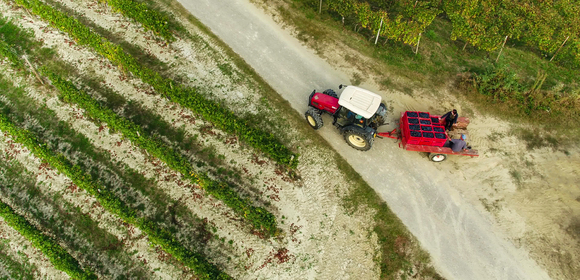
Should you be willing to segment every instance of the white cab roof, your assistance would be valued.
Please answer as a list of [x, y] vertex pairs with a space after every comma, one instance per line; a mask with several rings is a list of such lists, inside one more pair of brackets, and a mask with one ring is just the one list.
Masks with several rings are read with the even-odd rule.
[[347, 86], [343, 91], [340, 96], [339, 101], [339, 105], [345, 107], [351, 111], [357, 114], [362, 116], [367, 119], [371, 118], [375, 113], [380, 105], [381, 101], [381, 97], [373, 92], [354, 86]]

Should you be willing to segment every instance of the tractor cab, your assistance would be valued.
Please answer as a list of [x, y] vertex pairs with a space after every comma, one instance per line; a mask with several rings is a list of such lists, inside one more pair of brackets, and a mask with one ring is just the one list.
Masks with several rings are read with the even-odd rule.
[[326, 90], [322, 93], [312, 92], [309, 98], [309, 109], [305, 115], [308, 122], [314, 129], [318, 129], [323, 126], [321, 114], [327, 113], [333, 116], [333, 123], [345, 136], [346, 142], [356, 149], [365, 151], [371, 148], [378, 127], [384, 124], [386, 113], [386, 107], [381, 101], [381, 97], [373, 92], [354, 86], [341, 86], [339, 88], [345, 87], [339, 98], [335, 92], [331, 89]]
[[376, 130], [381, 125], [384, 123], [384, 118], [386, 115], [386, 106], [381, 101], [381, 97], [378, 95], [368, 90], [353, 86], [348, 86], [342, 92], [338, 102], [340, 109], [335, 115], [335, 126], [343, 127], [350, 125], [356, 125], [361, 127], [365, 127], [369, 126]]

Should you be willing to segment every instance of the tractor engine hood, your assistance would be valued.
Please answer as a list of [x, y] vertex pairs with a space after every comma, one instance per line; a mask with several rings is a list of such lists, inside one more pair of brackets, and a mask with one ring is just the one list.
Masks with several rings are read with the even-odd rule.
[[340, 96], [339, 101], [339, 105], [344, 107], [357, 114], [369, 120], [377, 111], [381, 103], [381, 97], [373, 92], [354, 86], [347, 86], [343, 91]]

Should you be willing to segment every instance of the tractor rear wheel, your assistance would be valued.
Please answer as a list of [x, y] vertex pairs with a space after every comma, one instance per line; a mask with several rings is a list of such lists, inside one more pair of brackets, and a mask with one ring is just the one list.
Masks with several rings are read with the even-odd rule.
[[322, 127], [323, 125], [323, 121], [320, 113], [318, 109], [313, 108], [309, 108], [309, 109], [305, 114], [306, 119], [308, 123], [312, 128], [316, 130]]
[[367, 133], [364, 129], [357, 127], [352, 127], [345, 129], [344, 134], [345, 141], [352, 147], [356, 149], [361, 151], [365, 151], [369, 150], [372, 146], [373, 142], [373, 137]]
[[326, 89], [328, 90], [323, 91], [323, 94], [336, 98], [338, 98], [338, 96], [335, 92], [335, 91], [331, 89]]

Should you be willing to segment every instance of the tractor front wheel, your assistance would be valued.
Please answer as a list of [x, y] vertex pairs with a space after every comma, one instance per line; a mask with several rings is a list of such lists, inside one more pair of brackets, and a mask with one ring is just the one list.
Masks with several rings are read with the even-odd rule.
[[347, 128], [344, 132], [344, 137], [346, 142], [352, 147], [358, 150], [363, 151], [368, 151], [372, 147], [373, 141], [372, 135], [368, 135], [362, 128], [355, 127], [351, 128]]
[[308, 123], [312, 128], [316, 130], [322, 127], [323, 125], [323, 121], [320, 113], [318, 109], [313, 108], [309, 108], [309, 109], [305, 114], [306, 119]]

